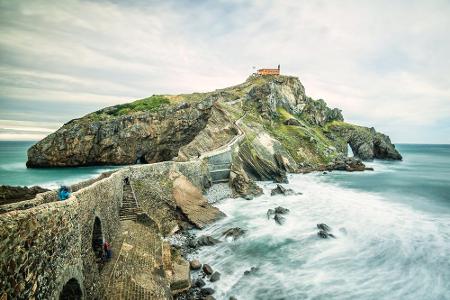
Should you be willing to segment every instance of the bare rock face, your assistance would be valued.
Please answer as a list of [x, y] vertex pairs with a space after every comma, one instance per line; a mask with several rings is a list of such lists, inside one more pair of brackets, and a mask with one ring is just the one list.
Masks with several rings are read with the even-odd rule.
[[29, 188], [28, 187], [12, 186], [0, 185], [0, 205], [17, 202], [27, 200], [34, 198], [37, 194], [45, 192], [50, 190], [38, 186], [34, 186]]
[[211, 112], [213, 99], [205, 97], [202, 101], [186, 105], [163, 107], [157, 111], [138, 111], [134, 113], [115, 116], [115, 111], [111, 114], [109, 108], [90, 114], [80, 119], [73, 120], [67, 123], [57, 131], [31, 147], [28, 151], [27, 167], [60, 167], [90, 165], [104, 165], [108, 164], [115, 165], [156, 162], [169, 160], [176, 156], [180, 147], [189, 143], [206, 125]]
[[391, 143], [390, 139], [388, 136], [378, 132], [374, 128], [370, 128], [344, 123], [337, 123], [330, 126], [331, 132], [328, 133], [328, 136], [338, 141], [340, 140], [341, 145], [340, 146], [346, 154], [347, 143], [350, 146], [354, 155], [362, 160], [380, 159], [397, 160], [401, 160], [402, 158], [401, 154], [395, 149], [395, 145]]
[[224, 216], [222, 212], [208, 203], [206, 198], [202, 194], [201, 190], [196, 187], [183, 175], [178, 175], [173, 182], [173, 196], [177, 206], [191, 223], [195, 225], [198, 228], [202, 228], [206, 225]]

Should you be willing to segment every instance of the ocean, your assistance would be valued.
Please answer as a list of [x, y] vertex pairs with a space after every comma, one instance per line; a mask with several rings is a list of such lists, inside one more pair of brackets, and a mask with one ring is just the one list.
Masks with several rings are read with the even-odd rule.
[[[220, 281], [207, 284], [216, 290], [215, 299], [227, 299], [231, 296], [241, 299], [386, 299], [437, 300], [450, 299], [450, 145], [397, 145], [405, 160], [401, 161], [376, 161], [366, 164], [375, 170], [361, 173], [338, 172], [290, 175], [287, 187], [304, 194], [288, 196], [270, 196], [270, 190], [276, 186], [270, 182], [260, 182], [264, 195], [249, 201], [242, 199], [224, 199], [215, 205], [228, 216], [196, 234], [201, 235], [207, 234], [223, 240], [222, 231], [232, 227], [239, 227], [248, 231], [245, 235], [235, 241], [228, 240], [215, 246], [204, 247], [192, 257], [210, 265], [222, 274]], [[285, 225], [279, 225], [266, 216], [267, 209], [281, 206], [290, 209]], [[324, 239], [317, 237], [317, 223], [325, 223], [331, 227], [336, 238]], [[252, 269], [248, 275], [243, 273]]]
[[27, 169], [25, 164], [27, 160], [27, 149], [36, 142], [18, 141], [0, 141], [0, 185], [12, 185], [29, 186], [38, 185], [42, 187], [53, 189], [63, 185], [68, 185], [97, 176], [103, 172], [120, 168], [119, 166], [102, 166], [67, 168], [51, 168]]
[[[270, 196], [270, 191], [276, 184], [269, 182], [259, 182], [265, 194], [252, 200], [239, 199], [224, 199], [214, 205], [227, 214], [225, 218], [196, 233], [200, 235], [208, 234], [220, 239], [223, 231], [232, 227], [239, 227], [247, 231], [243, 237], [235, 241], [225, 241], [215, 246], [204, 247], [192, 257], [199, 258], [202, 263], [207, 263], [222, 274], [220, 281], [207, 284], [216, 290], [215, 299], [228, 299], [231, 295], [244, 300], [261, 299], [386, 299], [436, 300], [450, 299], [450, 145], [412, 145], [402, 144], [397, 147], [404, 157], [404, 161], [375, 161], [366, 164], [375, 170], [351, 173], [335, 171], [327, 173], [291, 174], [286, 186], [303, 195]], [[42, 169], [29, 169], [25, 167], [26, 151], [33, 142], [0, 142], [0, 184], [53, 187], [73, 183], [96, 176], [102, 172], [119, 167], [93, 167]], [[279, 225], [266, 216], [266, 210], [280, 206], [290, 209], [285, 224]], [[331, 227], [336, 239], [322, 239], [317, 236], [317, 223], [325, 223]], [[253, 267], [253, 271], [243, 274]]]

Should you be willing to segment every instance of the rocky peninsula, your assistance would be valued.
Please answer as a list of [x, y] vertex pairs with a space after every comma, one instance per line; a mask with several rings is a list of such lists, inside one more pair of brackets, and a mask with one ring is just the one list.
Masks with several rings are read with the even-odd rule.
[[[388, 137], [374, 129], [346, 123], [340, 109], [328, 107], [324, 100], [308, 98], [299, 79], [291, 76], [266, 76], [252, 75], [242, 84], [212, 92], [176, 95], [156, 95], [129, 103], [109, 107], [70, 121], [29, 149], [27, 167], [32, 168], [101, 165], [133, 165], [72, 186], [73, 195], [65, 201], [58, 201], [56, 190], [39, 193], [32, 199], [0, 206], [0, 236], [10, 243], [1, 245], [2, 260], [9, 262], [1, 277], [6, 294], [12, 298], [62, 298], [131, 298], [140, 294], [142, 299], [170, 299], [176, 295], [181, 299], [193, 294], [187, 290], [194, 285], [198, 289], [194, 294], [205, 299], [213, 299], [213, 290], [201, 289], [201, 281], [191, 282], [190, 269], [199, 269], [199, 262], [187, 262], [183, 249], [199, 247], [218, 242], [210, 237], [192, 237], [185, 231], [194, 228], [201, 229], [225, 215], [206, 200], [205, 193], [216, 183], [229, 186], [231, 196], [251, 199], [264, 191], [255, 182], [263, 179], [286, 184], [288, 173], [341, 170], [348, 171], [363, 171], [367, 169], [362, 160], [383, 159], [398, 160], [403, 159]], [[110, 263], [97, 256], [98, 240], [111, 240], [115, 255]], [[289, 210], [275, 206], [271, 215], [282, 226]], [[167, 242], [175, 233], [186, 235], [182, 247], [173, 247]], [[231, 228], [223, 232], [224, 238], [238, 239], [246, 230]], [[220, 274], [205, 264], [202, 269], [211, 282], [220, 280]], [[295, 192], [278, 185], [272, 193], [288, 195]], [[356, 157], [347, 157], [349, 145]]]

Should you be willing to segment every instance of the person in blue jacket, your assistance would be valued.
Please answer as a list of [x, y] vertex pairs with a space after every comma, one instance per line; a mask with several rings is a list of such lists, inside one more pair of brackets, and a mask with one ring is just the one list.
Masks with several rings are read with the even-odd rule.
[[68, 199], [70, 196], [70, 188], [66, 186], [61, 186], [58, 191], [58, 194], [59, 198], [61, 201], [64, 200]]

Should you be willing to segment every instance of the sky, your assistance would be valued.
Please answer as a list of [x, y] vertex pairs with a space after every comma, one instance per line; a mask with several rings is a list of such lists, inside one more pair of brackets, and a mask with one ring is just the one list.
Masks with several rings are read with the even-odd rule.
[[282, 74], [300, 77], [308, 96], [324, 99], [330, 106], [341, 108], [346, 121], [374, 128], [389, 135], [394, 143], [450, 143], [450, 1], [344, 1], [316, 1], [312, 0], [274, 1], [257, 0], [241, 1], [137, 1], [83, 1], [69, 0], [47, 1], [22, 1], [0, 0], [0, 140], [39, 140], [66, 122], [101, 108], [157, 94], [173, 94], [209, 91], [241, 83], [257, 68], [281, 66]]

